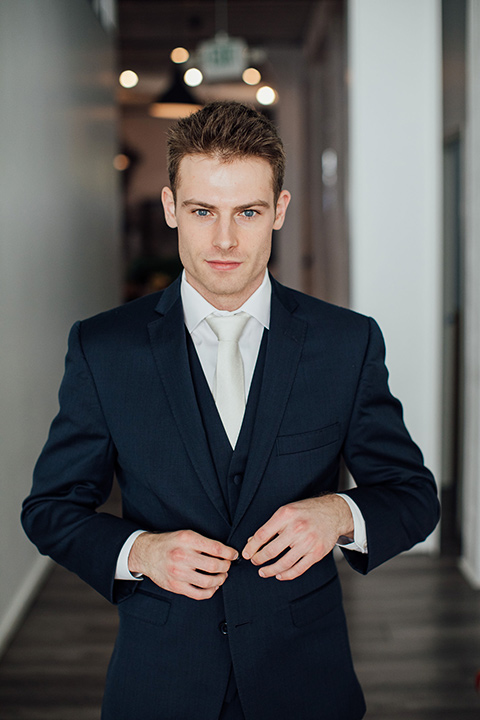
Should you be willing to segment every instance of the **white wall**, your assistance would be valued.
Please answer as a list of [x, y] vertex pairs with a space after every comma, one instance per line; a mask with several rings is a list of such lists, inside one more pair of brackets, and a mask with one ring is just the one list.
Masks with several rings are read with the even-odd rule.
[[113, 101], [114, 67], [113, 42], [99, 24], [86, 0], [2, 0], [0, 7], [0, 159], [0, 325], [1, 329], [0, 376], [2, 380], [0, 393], [0, 651], [4, 647], [18, 617], [46, 566], [24, 535], [19, 522], [21, 502], [30, 489], [32, 469], [57, 407], [56, 395], [62, 374], [67, 332], [73, 321], [119, 302], [119, 275], [117, 181], [111, 163], [116, 150], [115, 110]]
[[442, 149], [441, 62], [441, 4], [436, 0], [349, 0], [349, 102], [351, 299], [353, 308], [376, 318], [384, 331], [387, 345], [387, 362], [391, 375], [391, 389], [403, 402], [407, 426], [424, 453], [427, 464], [437, 475], [440, 468], [441, 261], [442, 243], [441, 216], [441, 153]]

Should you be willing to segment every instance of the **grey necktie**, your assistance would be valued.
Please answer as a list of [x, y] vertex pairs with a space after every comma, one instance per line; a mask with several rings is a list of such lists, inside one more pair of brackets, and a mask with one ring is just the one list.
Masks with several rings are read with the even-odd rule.
[[205, 319], [219, 340], [216, 369], [214, 383], [214, 398], [227, 435], [233, 448], [235, 447], [242, 423], [245, 407], [245, 390], [243, 361], [240, 352], [238, 342], [250, 316], [243, 312], [233, 315], [223, 316], [211, 315]]

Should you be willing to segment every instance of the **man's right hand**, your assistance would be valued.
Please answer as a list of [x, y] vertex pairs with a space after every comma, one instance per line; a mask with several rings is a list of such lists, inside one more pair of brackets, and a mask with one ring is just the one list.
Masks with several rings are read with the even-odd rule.
[[225, 581], [232, 561], [238, 557], [238, 552], [234, 549], [214, 540], [205, 537], [191, 530], [182, 530], [173, 532], [159, 533], [143, 533], [137, 537], [131, 549], [128, 562], [130, 572], [143, 574], [163, 589], [198, 600], [210, 598]]

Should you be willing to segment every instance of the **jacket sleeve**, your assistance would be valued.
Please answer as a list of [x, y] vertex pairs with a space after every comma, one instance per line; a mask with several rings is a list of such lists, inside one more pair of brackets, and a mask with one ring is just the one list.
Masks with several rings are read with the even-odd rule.
[[22, 512], [22, 523], [26, 533], [42, 554], [51, 556], [55, 561], [74, 572], [109, 600], [115, 603], [133, 591], [137, 583], [114, 580], [117, 558], [124, 543], [132, 532], [141, 528], [132, 522], [97, 510], [107, 499], [111, 491], [115, 465], [116, 451], [103, 415], [94, 381], [81, 346], [80, 332], [81, 324], [77, 323], [71, 330], [64, 375], [59, 394], [60, 409], [51, 426], [48, 439], [35, 467], [31, 493], [24, 502]]
[[351, 566], [364, 574], [397, 554], [424, 540], [434, 530], [439, 518], [439, 506], [434, 478], [424, 464], [421, 452], [410, 436], [404, 424], [402, 406], [391, 394], [388, 385], [388, 373], [385, 363], [385, 346], [381, 332], [376, 323], [370, 319], [369, 341], [358, 385], [350, 422], [343, 449], [344, 459], [358, 487], [345, 491], [357, 504], [365, 519], [367, 534], [368, 554], [364, 555], [350, 551], [343, 551]]

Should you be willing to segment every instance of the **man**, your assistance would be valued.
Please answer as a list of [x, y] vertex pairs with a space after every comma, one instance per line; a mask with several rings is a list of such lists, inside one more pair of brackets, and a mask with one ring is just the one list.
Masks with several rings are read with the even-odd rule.
[[[283, 189], [284, 151], [273, 124], [257, 112], [238, 103], [213, 103], [176, 125], [170, 133], [168, 151], [170, 186], [162, 191], [166, 222], [177, 229], [184, 275], [166, 290], [76, 324], [71, 333], [58, 414], [36, 468], [32, 493], [24, 503], [23, 526], [40, 550], [79, 575], [119, 607], [120, 628], [108, 675], [103, 708], [104, 720], [281, 719], [356, 720], [364, 716], [364, 700], [352, 667], [333, 548], [340, 543], [350, 564], [364, 573], [428, 536], [439, 518], [434, 481], [403, 424], [401, 407], [388, 390], [382, 335], [373, 320], [284, 288], [267, 274], [272, 231], [282, 226], [291, 195]], [[95, 511], [108, 497], [115, 472], [122, 492], [123, 519]], [[340, 461], [343, 456], [358, 486], [337, 495]]]

